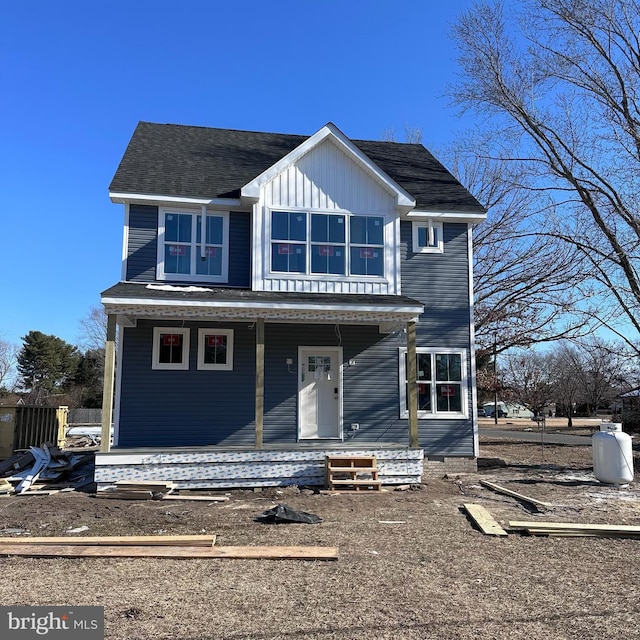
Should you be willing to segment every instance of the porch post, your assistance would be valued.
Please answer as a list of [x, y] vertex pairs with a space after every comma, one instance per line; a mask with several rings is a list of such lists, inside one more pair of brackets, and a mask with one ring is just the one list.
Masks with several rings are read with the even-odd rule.
[[100, 452], [106, 452], [110, 451], [111, 436], [111, 426], [113, 415], [113, 404], [115, 369], [115, 347], [116, 325], [116, 315], [112, 314], [107, 316], [107, 334], [105, 348], [104, 383], [103, 390], [101, 436]]
[[416, 323], [412, 321], [407, 323], [407, 358], [408, 406], [409, 445], [413, 448], [418, 448], [419, 444], [417, 406], [417, 372], [416, 349]]
[[255, 449], [263, 449], [263, 430], [264, 408], [264, 352], [265, 332], [264, 319], [261, 318], [256, 321], [256, 353], [255, 416]]

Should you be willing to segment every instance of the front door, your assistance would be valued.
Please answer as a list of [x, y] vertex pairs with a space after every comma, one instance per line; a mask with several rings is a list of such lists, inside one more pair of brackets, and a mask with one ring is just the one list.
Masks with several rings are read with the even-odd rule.
[[299, 353], [298, 427], [300, 439], [340, 439], [342, 435], [342, 425], [341, 412], [342, 402], [341, 349], [337, 347], [300, 347]]

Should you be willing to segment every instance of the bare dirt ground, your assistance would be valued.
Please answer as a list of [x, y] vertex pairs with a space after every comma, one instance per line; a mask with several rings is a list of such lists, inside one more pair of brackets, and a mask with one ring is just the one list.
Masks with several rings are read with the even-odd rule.
[[[526, 519], [640, 525], [640, 489], [636, 482], [623, 489], [600, 485], [592, 475], [591, 447], [554, 446], [481, 438], [481, 456], [505, 462], [468, 475], [425, 478], [422, 485], [411, 490], [364, 494], [322, 495], [295, 488], [229, 492], [228, 503], [105, 500], [78, 493], [0, 499], [0, 536], [12, 529], [26, 529], [30, 535], [64, 535], [68, 529], [88, 525], [87, 535], [216, 533], [219, 545], [326, 545], [339, 547], [339, 561], [117, 559], [113, 558], [59, 559], [0, 558], [0, 596], [4, 605], [103, 605], [105, 609], [105, 637], [124, 640], [283, 639], [377, 638], [381, 639], [614, 640], [640, 637], [640, 540], [588, 538], [544, 538], [511, 534], [505, 538], [486, 536], [475, 529], [459, 508], [468, 501], [483, 505], [501, 522]], [[266, 525], [254, 518], [279, 501], [323, 517], [321, 524]], [[481, 478], [555, 505], [544, 513], [532, 512], [515, 500], [479, 486]]]

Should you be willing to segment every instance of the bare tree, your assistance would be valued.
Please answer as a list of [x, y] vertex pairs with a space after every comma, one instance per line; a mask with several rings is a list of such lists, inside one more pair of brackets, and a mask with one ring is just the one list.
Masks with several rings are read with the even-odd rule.
[[461, 15], [453, 31], [459, 49], [460, 79], [449, 91], [456, 104], [486, 117], [500, 132], [492, 138], [492, 157], [516, 164], [527, 172], [522, 185], [552, 203], [536, 234], [541, 244], [559, 239], [566, 245], [573, 260], [579, 260], [588, 279], [573, 283], [575, 291], [586, 296], [600, 296], [598, 309], [582, 309], [578, 304], [575, 311], [596, 318], [617, 332], [624, 341], [637, 349], [640, 332], [640, 219], [637, 194], [640, 188], [640, 4], [636, 0], [513, 0], [508, 15], [502, 2], [480, 2]]
[[552, 355], [531, 350], [516, 350], [506, 354], [503, 358], [504, 364], [499, 371], [504, 387], [512, 398], [523, 404], [535, 414], [540, 414], [544, 407], [551, 403], [554, 398], [554, 387], [557, 376], [557, 370], [554, 364]]
[[555, 357], [555, 365], [557, 374], [554, 386], [554, 398], [556, 402], [556, 406], [559, 412], [567, 416], [567, 427], [573, 427], [573, 415], [575, 406], [582, 399], [582, 388], [580, 380], [576, 373], [582, 367], [579, 353], [576, 348], [568, 343], [565, 343], [560, 345]]
[[12, 376], [15, 371], [15, 367], [19, 350], [19, 347], [0, 338], [0, 389], [9, 387], [13, 387], [13, 383]]
[[86, 316], [80, 320], [81, 335], [80, 344], [85, 350], [104, 350], [107, 334], [107, 316], [102, 306], [92, 306]]
[[480, 351], [500, 353], [514, 347], [524, 347], [589, 333], [593, 323], [585, 322], [584, 315], [576, 316], [574, 310], [579, 306], [586, 310], [590, 304], [581, 293], [573, 288], [573, 283], [587, 277], [581, 271], [581, 261], [576, 258], [577, 249], [553, 237], [541, 240], [538, 233], [545, 220], [553, 210], [553, 203], [541, 198], [525, 185], [527, 175], [520, 165], [478, 154], [485, 144], [480, 138], [470, 134], [443, 152], [445, 159], [456, 176], [488, 210], [487, 220], [474, 229], [474, 282], [476, 339]]

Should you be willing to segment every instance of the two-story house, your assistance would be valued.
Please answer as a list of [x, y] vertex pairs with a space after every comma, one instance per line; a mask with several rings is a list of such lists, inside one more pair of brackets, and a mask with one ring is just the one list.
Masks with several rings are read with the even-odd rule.
[[[181, 481], [182, 486], [243, 486], [321, 483], [325, 452], [354, 450], [376, 454], [384, 482], [419, 481], [424, 457], [435, 465], [473, 462], [478, 453], [475, 383], [472, 288], [472, 227], [485, 218], [485, 210], [421, 144], [351, 140], [331, 123], [310, 136], [140, 123], [136, 129], [109, 188], [112, 202], [124, 205], [124, 236], [121, 281], [101, 294], [109, 320], [104, 406], [109, 407], [115, 385], [113, 449], [103, 437], [103, 452], [97, 456], [96, 480], [102, 485], [118, 479], [146, 478]], [[112, 416], [107, 408], [102, 429], [107, 435]]]

